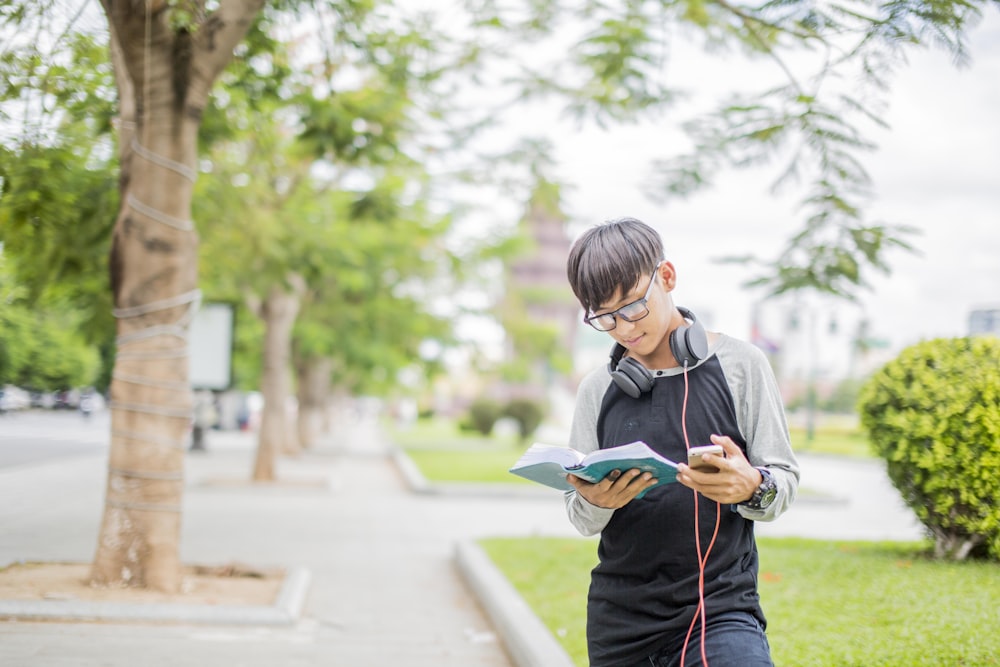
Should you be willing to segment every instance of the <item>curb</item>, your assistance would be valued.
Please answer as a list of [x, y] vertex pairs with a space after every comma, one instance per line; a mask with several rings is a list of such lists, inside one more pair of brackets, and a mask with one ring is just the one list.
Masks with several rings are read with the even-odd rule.
[[157, 603], [123, 603], [46, 600], [0, 600], [0, 619], [34, 621], [87, 621], [188, 623], [204, 625], [259, 625], [282, 626], [293, 625], [300, 617], [312, 575], [305, 568], [294, 568], [287, 574], [274, 604], [269, 606], [257, 605], [204, 605]]
[[574, 667], [573, 661], [519, 594], [478, 545], [471, 542], [460, 542], [456, 547], [454, 558], [459, 571], [494, 625], [517, 667]]
[[406, 484], [410, 491], [423, 494], [432, 493], [432, 488], [418, 467], [413, 461], [400, 447], [394, 445], [390, 447], [390, 457], [403, 477]]

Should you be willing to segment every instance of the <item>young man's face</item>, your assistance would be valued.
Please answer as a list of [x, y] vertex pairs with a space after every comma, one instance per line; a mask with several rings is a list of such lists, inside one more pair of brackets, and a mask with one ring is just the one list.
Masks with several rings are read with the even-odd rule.
[[656, 351], [668, 330], [672, 311], [669, 295], [665, 285], [668, 280], [672, 286], [673, 268], [668, 262], [661, 262], [652, 275], [642, 278], [634, 288], [627, 293], [616, 295], [616, 298], [597, 309], [591, 319], [598, 319], [603, 328], [610, 326], [613, 318], [613, 328], [607, 331], [614, 339], [628, 349], [633, 355], [641, 357], [649, 355]]

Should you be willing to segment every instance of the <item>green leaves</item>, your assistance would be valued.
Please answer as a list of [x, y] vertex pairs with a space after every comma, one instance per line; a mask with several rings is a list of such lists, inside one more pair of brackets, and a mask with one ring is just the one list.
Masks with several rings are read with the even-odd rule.
[[341, 91], [323, 99], [308, 97], [302, 100], [304, 130], [299, 137], [311, 148], [316, 158], [326, 158], [347, 164], [363, 162], [386, 163], [396, 156], [401, 138], [409, 121], [406, 114], [407, 98], [392, 88], [369, 87], [358, 90]]
[[801, 290], [813, 290], [848, 299], [856, 298], [857, 290], [868, 285], [865, 277], [868, 270], [889, 271], [886, 255], [891, 249], [914, 250], [907, 238], [916, 232], [912, 227], [865, 221], [865, 205], [871, 196], [871, 179], [856, 153], [875, 149], [846, 118], [846, 109], [875, 115], [849, 96], [840, 96], [837, 107], [828, 106], [826, 99], [799, 93], [791, 86], [777, 88], [755, 99], [737, 100], [685, 127], [696, 143], [693, 152], [656, 165], [664, 192], [685, 196], [711, 183], [711, 174], [725, 166], [745, 168], [783, 159], [785, 163], [772, 185], [773, 190], [787, 189], [805, 178], [810, 182], [799, 204], [806, 217], [802, 228], [786, 242], [785, 247], [772, 260], [749, 257], [722, 259], [756, 266], [758, 275], [748, 280], [746, 286], [763, 287], [772, 295]]
[[83, 314], [66, 307], [41, 310], [31, 307], [25, 299], [19, 297], [9, 259], [0, 251], [0, 387], [10, 384], [38, 391], [55, 391], [91, 384], [96, 380], [99, 363], [97, 348], [86, 341], [81, 333]]
[[[381, 72], [354, 79], [350, 86], [331, 90], [321, 62], [317, 69], [284, 70], [274, 95], [248, 104], [245, 83], [229, 78], [216, 95], [218, 112], [228, 120], [206, 152], [213, 169], [199, 180], [194, 206], [201, 233], [202, 278], [210, 295], [257, 302], [293, 270], [307, 285], [293, 334], [295, 353], [299, 366], [320, 358], [331, 359], [338, 382], [345, 389], [381, 393], [394, 384], [396, 371], [417, 359], [419, 344], [428, 338], [449, 342], [449, 323], [430, 313], [438, 280], [450, 286], [453, 258], [442, 240], [451, 218], [429, 213], [427, 174], [399, 150], [402, 143], [410, 140], [414, 128], [408, 87], [415, 80], [405, 76], [392, 83]], [[274, 43], [256, 57], [281, 62], [281, 46]], [[361, 58], [358, 71], [368, 72]], [[251, 366], [238, 359], [239, 369]], [[264, 154], [265, 160], [247, 159]]]

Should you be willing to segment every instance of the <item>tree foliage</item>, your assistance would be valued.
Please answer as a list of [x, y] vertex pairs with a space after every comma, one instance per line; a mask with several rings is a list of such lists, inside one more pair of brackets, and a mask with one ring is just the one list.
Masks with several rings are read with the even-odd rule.
[[[212, 178], [201, 181], [195, 207], [203, 228], [203, 275], [214, 294], [229, 298], [259, 297], [292, 268], [307, 286], [295, 330], [296, 356], [332, 359], [337, 382], [345, 389], [381, 393], [394, 386], [396, 371], [418, 359], [417, 348], [427, 338], [449, 341], [447, 321], [428, 312], [435, 290], [452, 281], [457, 264], [443, 240], [451, 224], [450, 216], [432, 213], [428, 204], [430, 180], [412, 153], [417, 120], [414, 87], [429, 76], [400, 64], [415, 60], [413, 50], [433, 47], [396, 26], [356, 34], [353, 49], [342, 45], [318, 58], [298, 55], [286, 45], [252, 33], [247, 47], [254, 57], [238, 61], [226, 74], [206, 119], [206, 134], [213, 138], [209, 154]], [[371, 62], [378, 52], [392, 66], [376, 68]], [[260, 97], [259, 78], [271, 83], [268, 96]], [[271, 155], [270, 161], [252, 161], [251, 155]]]
[[[57, 390], [93, 383], [104, 389], [111, 371], [108, 355], [101, 353], [103, 371], [95, 375], [96, 349], [109, 350], [114, 335], [107, 265], [111, 226], [118, 203], [117, 172], [112, 159], [109, 136], [114, 85], [106, 48], [99, 37], [85, 31], [62, 34], [62, 45], [52, 45], [54, 56], [45, 51], [47, 39], [28, 40], [25, 34], [11, 33], [0, 61], [0, 117], [7, 131], [0, 140], [0, 245], [5, 267], [5, 280], [17, 287], [18, 299], [7, 303], [4, 329], [9, 360], [18, 357], [27, 365], [7, 375], [7, 381], [38, 390]], [[19, 19], [31, 26], [32, 12], [27, 7]]]
[[88, 343], [80, 333], [81, 315], [66, 307], [40, 310], [33, 308], [26, 297], [26, 289], [18, 286], [9, 270], [9, 260], [0, 252], [0, 386], [11, 384], [34, 391], [58, 391], [93, 384], [97, 378], [99, 355], [96, 346]]
[[12, 384], [29, 390], [47, 392], [64, 390], [91, 385], [96, 381], [100, 360], [97, 348], [86, 343], [76, 332], [77, 323], [70, 317], [60, 313], [49, 315], [32, 312], [23, 307], [9, 306], [0, 315], [0, 385]]

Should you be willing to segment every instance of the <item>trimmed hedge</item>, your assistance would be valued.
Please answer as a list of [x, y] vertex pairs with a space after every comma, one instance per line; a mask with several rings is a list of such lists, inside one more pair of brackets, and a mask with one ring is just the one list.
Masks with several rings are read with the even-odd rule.
[[974, 555], [1000, 560], [1000, 337], [977, 337], [926, 341], [907, 348], [866, 381], [859, 398], [860, 420], [878, 454], [886, 460], [889, 477], [907, 504], [935, 538], [935, 555], [958, 560]]
[[467, 414], [459, 423], [459, 428], [464, 431], [472, 431], [477, 432], [484, 436], [490, 436], [497, 420], [503, 416], [503, 406], [498, 402], [488, 398], [477, 398], [469, 407]]
[[512, 399], [504, 408], [503, 414], [513, 419], [518, 423], [518, 434], [520, 442], [527, 442], [538, 428], [546, 415], [546, 408], [542, 401], [523, 398], [521, 399]]

